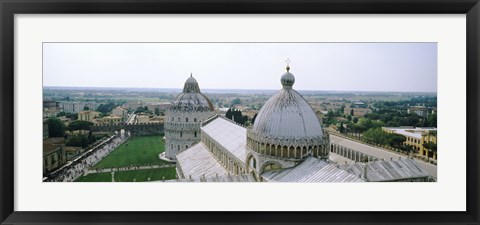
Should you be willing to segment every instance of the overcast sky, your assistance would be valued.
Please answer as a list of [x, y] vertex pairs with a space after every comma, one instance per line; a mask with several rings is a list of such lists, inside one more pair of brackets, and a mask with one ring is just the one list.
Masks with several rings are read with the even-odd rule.
[[291, 71], [295, 77], [296, 81], [293, 87], [298, 90], [376, 91], [437, 92], [437, 43], [432, 43], [45, 43], [43, 47], [43, 70], [44, 86], [101, 87], [166, 88], [182, 88], [185, 81], [192, 72], [202, 89], [281, 89], [280, 78], [285, 71], [286, 58], [290, 58]]

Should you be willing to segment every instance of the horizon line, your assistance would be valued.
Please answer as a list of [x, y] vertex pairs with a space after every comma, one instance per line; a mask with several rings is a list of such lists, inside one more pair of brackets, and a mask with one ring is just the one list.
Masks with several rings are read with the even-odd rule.
[[[184, 88], [178, 88], [156, 87], [108, 87], [88, 86], [42, 86], [42, 88], [78, 88], [76, 89], [83, 88], [96, 89], [94, 88], [102, 89], [100, 88], [107, 89], [119, 89], [117, 90], [126, 89], [176, 89], [181, 90]], [[294, 90], [301, 91], [308, 91], [331, 92], [366, 92], [389, 93], [433, 93], [437, 94], [437, 91], [384, 91], [386, 90], [381, 91], [349, 90], [323, 90], [301, 89], [296, 89]], [[281, 88], [277, 89], [255, 89], [233, 88], [201, 88], [201, 90], [236, 90], [253, 91], [257, 90], [264, 91], [276, 91], [281, 90]]]

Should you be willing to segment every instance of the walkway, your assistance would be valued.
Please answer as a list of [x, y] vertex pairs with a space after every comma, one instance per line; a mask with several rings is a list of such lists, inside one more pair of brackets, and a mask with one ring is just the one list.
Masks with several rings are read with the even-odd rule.
[[88, 174], [103, 173], [110, 172], [127, 171], [131, 171], [142, 170], [151, 169], [168, 168], [175, 167], [175, 165], [173, 164], [165, 164], [164, 165], [160, 165], [140, 166], [136, 166], [124, 167], [114, 168], [94, 169], [90, 169], [86, 172], [86, 176]]
[[[387, 160], [394, 158], [405, 157], [405, 155], [398, 154], [385, 150], [381, 148], [368, 145], [355, 141], [331, 134], [330, 135], [330, 141], [333, 143], [356, 150], [375, 157]], [[424, 169], [434, 177], [437, 178], [437, 166], [429, 163], [427, 163], [421, 160], [415, 159], [419, 164]]]

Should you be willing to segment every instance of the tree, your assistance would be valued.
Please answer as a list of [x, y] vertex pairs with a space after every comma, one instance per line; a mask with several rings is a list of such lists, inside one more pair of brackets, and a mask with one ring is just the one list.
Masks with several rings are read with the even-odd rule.
[[65, 144], [67, 145], [65, 146], [73, 146], [85, 148], [86, 147], [89, 145], [88, 136], [84, 134], [73, 134], [75, 135], [70, 135], [67, 140]]
[[430, 151], [433, 153], [434, 151], [436, 154], [437, 150], [437, 144], [432, 142], [426, 142], [428, 143], [424, 143], [423, 146], [425, 148], [428, 150], [429, 150], [429, 152], [427, 152], [427, 156], [429, 160], [430, 157]]
[[350, 122], [352, 120], [352, 116], [351, 115], [347, 115], [347, 118]]
[[65, 134], [65, 126], [62, 121], [61, 122], [58, 118], [50, 117], [47, 122], [48, 126], [49, 137], [63, 137]]
[[435, 113], [433, 113], [429, 115], [427, 119], [427, 123], [429, 127], [437, 127], [437, 114]]
[[231, 104], [236, 105], [237, 105], [241, 104], [241, 100], [238, 98], [236, 98], [232, 100]]
[[353, 117], [352, 121], [354, 122], [352, 123], [358, 123], [358, 117]]
[[390, 146], [394, 147], [398, 147], [402, 146], [402, 144], [406, 141], [406, 137], [402, 135], [398, 134], [390, 134], [390, 143], [389, 141]]
[[341, 123], [337, 130], [338, 131], [341, 133], [344, 133], [345, 131], [345, 127], [344, 129], [343, 123]]
[[254, 114], [253, 118], [252, 116], [252, 120], [251, 124], [253, 125], [255, 121], [258, 114], [257, 112], [256, 114]]
[[353, 116], [354, 116], [354, 111], [353, 107], [350, 111], [350, 115]]
[[156, 107], [154, 111], [155, 115], [159, 116], [160, 114], [160, 110], [157, 108]]
[[83, 109], [84, 110], [89, 110], [89, 107], [85, 105]]
[[389, 144], [390, 140], [389, 141], [389, 136], [387, 133], [383, 132], [381, 128], [372, 128], [363, 133], [362, 140], [366, 142], [377, 143], [375, 144], [385, 145]]
[[229, 118], [229, 119], [233, 120], [237, 123], [244, 125], [248, 120], [248, 116], [246, 116], [242, 115], [241, 111], [234, 109], [230, 108], [226, 113], [225, 117]]
[[112, 102], [109, 102], [105, 104], [101, 104], [97, 109], [97, 111], [101, 112], [107, 114], [105, 113], [110, 113], [117, 105]]
[[79, 130], [90, 130], [91, 126], [93, 126], [93, 122], [83, 121], [76, 120], [78, 121], [74, 121], [69, 124], [68, 128], [70, 131]]

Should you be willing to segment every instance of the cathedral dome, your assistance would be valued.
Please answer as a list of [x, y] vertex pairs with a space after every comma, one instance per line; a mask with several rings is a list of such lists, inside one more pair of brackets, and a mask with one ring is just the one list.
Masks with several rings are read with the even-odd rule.
[[209, 99], [205, 95], [201, 93], [197, 80], [191, 75], [186, 81], [184, 85], [183, 92], [177, 96], [173, 101], [170, 107], [170, 111], [182, 111], [186, 112], [201, 111], [214, 111], [213, 105]]
[[314, 111], [306, 100], [296, 91], [292, 87], [295, 81], [293, 74], [289, 72], [290, 67], [287, 67], [287, 72], [281, 77], [281, 81], [283, 88], [269, 99], [260, 110], [256, 118], [252, 128], [248, 133], [248, 138], [260, 145], [252, 144], [253, 148], [264, 145], [286, 146], [288, 148], [306, 147], [308, 149], [317, 147], [322, 144], [323, 136], [322, 128], [318, 119]]

